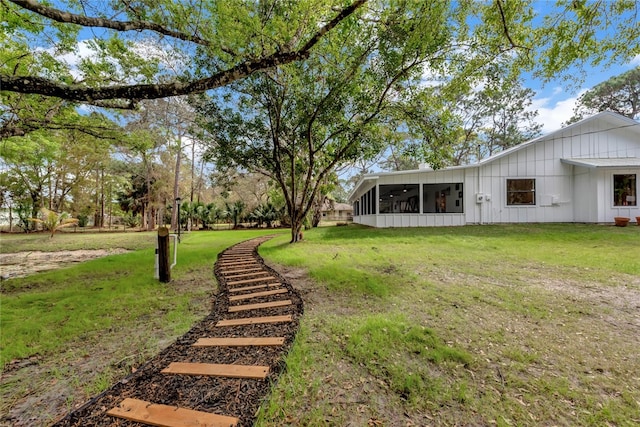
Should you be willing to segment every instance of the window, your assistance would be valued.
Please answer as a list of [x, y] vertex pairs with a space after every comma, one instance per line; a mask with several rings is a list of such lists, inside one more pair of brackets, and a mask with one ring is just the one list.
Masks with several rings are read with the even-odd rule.
[[367, 192], [361, 196], [359, 200], [355, 202], [354, 209], [354, 215], [370, 215], [375, 214], [376, 204], [376, 188], [374, 187]]
[[535, 194], [535, 179], [507, 179], [507, 205], [535, 205], [536, 201]]
[[423, 213], [463, 213], [463, 183], [442, 183], [438, 184], [423, 184]]
[[419, 213], [419, 185], [415, 184], [400, 184], [396, 185], [379, 185], [379, 213]]
[[614, 206], [637, 206], [637, 197], [636, 174], [614, 174], [613, 177], [614, 201]]

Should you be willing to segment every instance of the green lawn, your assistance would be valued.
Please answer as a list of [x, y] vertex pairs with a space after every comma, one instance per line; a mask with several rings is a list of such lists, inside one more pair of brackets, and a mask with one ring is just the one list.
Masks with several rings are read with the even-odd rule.
[[[306, 425], [520, 425], [609, 425], [628, 426], [640, 424], [640, 310], [640, 227], [550, 224], [409, 229], [371, 229], [357, 226], [320, 228], [305, 232], [305, 241], [290, 246], [288, 230], [262, 245], [260, 255], [286, 275], [300, 291], [306, 305], [300, 333], [286, 361], [288, 366], [260, 411], [257, 426]], [[51, 420], [108, 387], [168, 344], [209, 311], [209, 295], [216, 290], [211, 270], [218, 252], [235, 243], [270, 231], [220, 231], [192, 233], [184, 237], [171, 284], [164, 285], [152, 279], [154, 233], [88, 234], [74, 240], [69, 232], [50, 239], [43, 235], [1, 236], [2, 253], [41, 248], [88, 249], [109, 246], [136, 250], [56, 271], [2, 282], [2, 363], [18, 359], [26, 369], [10, 368], [0, 387], [0, 412], [20, 411], [25, 419], [39, 415], [34, 425], [47, 425], [41, 414], [48, 412]]]
[[163, 284], [154, 279], [154, 253], [156, 233], [77, 233], [59, 233], [51, 239], [45, 234], [19, 235], [2, 235], [0, 242], [3, 252], [90, 249], [117, 247], [134, 250], [128, 253], [108, 256], [58, 270], [2, 281], [0, 321], [0, 356], [3, 370], [8, 369], [0, 385], [0, 413], [19, 410], [21, 418], [30, 425], [44, 425], [112, 385], [188, 330], [194, 323], [208, 314], [211, 307], [211, 295], [217, 291], [212, 269], [219, 252], [236, 243], [263, 234], [274, 234], [273, 230], [257, 231], [227, 231], [201, 232], [184, 235], [178, 249], [178, 263], [172, 271], [172, 283]]
[[640, 227], [615, 228], [610, 226], [554, 225], [514, 225], [413, 229], [367, 229], [355, 226], [323, 228], [307, 232], [302, 243], [292, 246], [282, 237], [263, 244], [261, 254], [297, 278], [304, 269], [313, 280], [300, 283], [307, 304], [301, 334], [288, 358], [288, 370], [274, 388], [272, 399], [261, 410], [258, 426], [293, 425], [522, 425], [637, 425], [640, 421], [640, 260]]

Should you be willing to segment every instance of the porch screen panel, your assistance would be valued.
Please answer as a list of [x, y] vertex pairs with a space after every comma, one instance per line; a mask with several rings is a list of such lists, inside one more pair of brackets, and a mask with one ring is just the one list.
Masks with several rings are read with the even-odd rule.
[[535, 193], [536, 192], [535, 185], [535, 179], [507, 179], [507, 205], [535, 205]]
[[613, 206], [637, 206], [637, 180], [636, 174], [613, 174], [613, 186], [614, 190], [613, 194], [614, 200]]
[[370, 210], [371, 214], [376, 214], [376, 187], [373, 187], [370, 191], [371, 195], [370, 200]]
[[463, 204], [464, 196], [463, 183], [440, 183], [436, 184], [423, 184], [423, 213], [464, 213], [464, 208]]
[[419, 213], [419, 184], [396, 184], [394, 185], [379, 185], [379, 213]]

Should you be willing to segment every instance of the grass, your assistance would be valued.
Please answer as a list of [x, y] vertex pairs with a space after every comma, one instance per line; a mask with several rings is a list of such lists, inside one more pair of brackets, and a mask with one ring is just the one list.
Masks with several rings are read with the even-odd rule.
[[[640, 345], [638, 338], [640, 295], [640, 227], [546, 224], [410, 229], [370, 229], [357, 226], [322, 228], [306, 231], [304, 242], [289, 246], [286, 232], [261, 246], [261, 255], [284, 274], [292, 276], [306, 303], [300, 331], [286, 360], [287, 368], [259, 412], [257, 426], [310, 425], [465, 425], [534, 426], [541, 425], [628, 426], [640, 424]], [[34, 369], [14, 370], [4, 376], [0, 390], [1, 410], [44, 411], [42, 401], [58, 402], [58, 407], [72, 408], [125, 375], [187, 329], [208, 311], [208, 294], [215, 288], [210, 271], [218, 251], [257, 234], [253, 231], [217, 232], [192, 233], [183, 239], [172, 283], [163, 286], [152, 279], [152, 242], [118, 240], [109, 243], [137, 251], [92, 261], [62, 270], [4, 282], [2, 297], [2, 361], [17, 358]], [[2, 251], [32, 250], [49, 244], [67, 249], [103, 247], [88, 234], [75, 244], [66, 232], [51, 239], [31, 235], [14, 241], [2, 236]], [[104, 233], [104, 239], [146, 238], [144, 233], [127, 233], [120, 236]]]
[[274, 230], [264, 231], [222, 231], [185, 234], [178, 249], [178, 263], [172, 271], [172, 282], [163, 284], [153, 278], [155, 233], [97, 234], [57, 233], [52, 240], [42, 235], [2, 235], [1, 245], [3, 252], [31, 250], [65, 250], [125, 247], [133, 252], [96, 259], [62, 269], [4, 281], [2, 285], [0, 323], [1, 365], [4, 371], [12, 360], [20, 366], [30, 366], [34, 369], [9, 369], [10, 375], [4, 375], [0, 389], [0, 412], [7, 413], [21, 402], [29, 408], [22, 409], [46, 425], [42, 401], [29, 402], [34, 394], [44, 401], [57, 401], [64, 407], [76, 405], [109, 387], [115, 379], [122, 378], [177, 337], [184, 333], [210, 311], [210, 295], [217, 290], [212, 268], [219, 252], [236, 243], [266, 233], [272, 234]]
[[307, 271], [312, 280], [297, 280], [307, 304], [302, 324], [303, 338], [297, 340], [287, 361], [288, 370], [274, 388], [271, 400], [261, 409], [257, 426], [294, 425], [468, 425], [637, 425], [640, 421], [640, 349], [637, 308], [640, 304], [640, 228], [584, 225], [550, 224], [408, 229], [369, 229], [356, 226], [323, 228], [305, 232], [305, 242], [291, 246], [282, 237], [263, 244], [261, 254], [284, 271]]

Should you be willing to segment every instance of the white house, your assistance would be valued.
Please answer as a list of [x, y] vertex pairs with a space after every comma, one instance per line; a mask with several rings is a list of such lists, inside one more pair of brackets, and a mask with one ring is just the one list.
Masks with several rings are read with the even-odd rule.
[[617, 216], [630, 217], [632, 223], [640, 214], [640, 207], [638, 199], [640, 168], [640, 123], [612, 112], [603, 112], [572, 125], [501, 152], [475, 164], [432, 170], [427, 168], [416, 170], [365, 175], [356, 185], [350, 196], [353, 207], [354, 222], [376, 227], [402, 227], [453, 226], [469, 224], [565, 222], [596, 223], [612, 223]]

